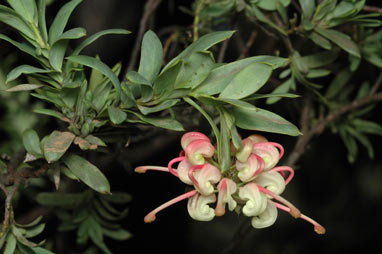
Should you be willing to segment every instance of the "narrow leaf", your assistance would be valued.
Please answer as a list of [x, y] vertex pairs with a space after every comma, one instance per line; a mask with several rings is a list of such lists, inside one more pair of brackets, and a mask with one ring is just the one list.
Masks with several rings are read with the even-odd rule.
[[268, 80], [272, 72], [272, 67], [268, 65], [260, 63], [254, 63], [249, 65], [233, 77], [232, 81], [226, 86], [219, 96], [221, 98], [236, 99], [240, 99], [248, 96], [254, 93], [260, 89]]
[[28, 91], [37, 89], [44, 86], [45, 85], [37, 84], [19, 84], [21, 85], [17, 85], [13, 87], [9, 88], [6, 90], [4, 91], [11, 92]]
[[266, 132], [277, 133], [294, 136], [300, 135], [301, 134], [297, 127], [291, 123], [280, 116], [276, 114], [269, 111], [257, 108], [253, 109], [233, 108], [232, 113], [235, 118], [237, 126], [243, 129], [262, 131]]
[[195, 52], [204, 51], [216, 44], [231, 37], [234, 32], [235, 31], [217, 31], [219, 32], [214, 32], [206, 34], [190, 45], [176, 57], [171, 60], [163, 69], [161, 72], [162, 73], [167, 70], [171, 66], [180, 59], [182, 59], [186, 58]]
[[359, 49], [357, 45], [353, 42], [349, 36], [340, 32], [336, 30], [328, 29], [324, 29], [317, 27], [316, 26], [315, 31], [324, 37], [330, 40], [349, 53], [359, 58], [361, 58], [360, 50]]
[[86, 47], [92, 43], [99, 38], [105, 35], [114, 34], [127, 34], [131, 33], [130, 31], [123, 29], [108, 29], [96, 33], [90, 36], [80, 43], [74, 50], [72, 54], [73, 55], [77, 55]]
[[77, 155], [72, 154], [67, 156], [62, 159], [66, 165], [74, 175], [75, 175], [83, 182], [91, 188], [98, 192], [105, 194], [110, 194], [110, 185], [107, 179], [101, 171], [95, 166], [83, 158]]
[[99, 71], [111, 80], [117, 92], [119, 98], [121, 92], [120, 83], [117, 76], [114, 73], [108, 66], [99, 60], [95, 58], [87, 56], [79, 55], [74, 55], [66, 58], [69, 59], [67, 60], [77, 63], [93, 68]]
[[48, 70], [35, 67], [28, 65], [22, 65], [13, 69], [7, 76], [6, 82], [8, 83], [18, 78], [20, 75], [25, 74], [45, 73], [53, 72], [51, 71], [53, 70]]
[[59, 40], [61, 41], [57, 41], [51, 48], [49, 52], [49, 61], [52, 67], [56, 70], [60, 72], [63, 64], [63, 60], [65, 55], [66, 50], [69, 40]]
[[49, 43], [52, 44], [56, 41], [58, 37], [62, 34], [67, 24], [69, 18], [71, 14], [78, 4], [82, 2], [82, 0], [72, 0], [64, 5], [59, 11], [55, 17], [51, 26], [50, 25], [49, 34]]

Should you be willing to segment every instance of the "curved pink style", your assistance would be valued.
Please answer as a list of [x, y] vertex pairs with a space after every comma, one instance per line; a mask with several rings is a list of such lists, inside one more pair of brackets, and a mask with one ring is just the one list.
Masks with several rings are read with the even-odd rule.
[[[291, 167], [285, 166], [277, 166], [279, 167], [275, 167], [268, 172], [277, 172], [282, 173], [285, 171], [288, 171], [289, 173], [289, 174], [286, 180], [285, 181], [285, 185], [286, 185], [291, 181], [294, 176], [294, 171]], [[284, 174], [281, 175], [284, 177], [285, 177]]]
[[144, 221], [144, 222], [148, 223], [152, 222], [156, 219], [156, 215], [159, 211], [163, 210], [168, 207], [178, 202], [191, 197], [198, 193], [197, 192], [196, 190], [192, 190], [173, 199], [163, 204], [155, 209], [145, 216]]

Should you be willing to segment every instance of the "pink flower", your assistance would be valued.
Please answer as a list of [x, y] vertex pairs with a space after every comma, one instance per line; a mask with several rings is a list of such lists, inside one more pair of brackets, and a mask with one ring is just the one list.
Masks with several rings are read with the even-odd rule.
[[[262, 228], [270, 226], [276, 222], [279, 209], [287, 212], [295, 218], [300, 218], [312, 224], [317, 233], [325, 233], [325, 229], [315, 221], [300, 212], [292, 203], [280, 196], [295, 175], [292, 168], [285, 166], [276, 166], [284, 152], [283, 147], [278, 143], [270, 142], [260, 135], [251, 135], [242, 141], [242, 148], [237, 150], [231, 145], [232, 164], [227, 171], [222, 172], [219, 168], [219, 159], [214, 147], [207, 136], [198, 132], [190, 132], [183, 135], [181, 143], [183, 149], [179, 157], [173, 159], [169, 162], [167, 167], [153, 166], [142, 166], [135, 169], [136, 173], [144, 173], [148, 170], [153, 170], [169, 172], [194, 189], [178, 196], [155, 209], [145, 216], [144, 221], [149, 222], [154, 221], [158, 212], [180, 201], [188, 199], [187, 209], [189, 214], [193, 219], [203, 221], [210, 221], [216, 216], [225, 215], [227, 203], [229, 211], [241, 210], [243, 214], [252, 218], [251, 224], [255, 228]], [[215, 209], [211, 208], [209, 204], [216, 203]], [[172, 167], [178, 162], [177, 169]], [[215, 193], [218, 193], [217, 199]]]

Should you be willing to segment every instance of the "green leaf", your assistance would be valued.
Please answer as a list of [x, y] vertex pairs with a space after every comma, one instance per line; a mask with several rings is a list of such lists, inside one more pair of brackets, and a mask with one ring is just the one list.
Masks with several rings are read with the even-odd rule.
[[31, 222], [27, 224], [21, 224], [15, 223], [16, 226], [23, 228], [27, 228], [35, 226], [43, 219], [43, 216], [39, 216]]
[[326, 98], [330, 99], [334, 99], [341, 91], [348, 82], [352, 76], [353, 73], [347, 68], [346, 68], [342, 70], [341, 70], [332, 81], [329, 86], [325, 95]]
[[[128, 112], [133, 114], [134, 115], [141, 121], [148, 124], [161, 128], [177, 131], [184, 131], [184, 129], [181, 123], [174, 119], [170, 118], [161, 118], [147, 117], [133, 111], [128, 111]], [[126, 121], [132, 122], [136, 122], [136, 120], [133, 120], [129, 119]]]
[[315, 8], [315, 1], [309, 0], [299, 0], [299, 3], [301, 7], [303, 14], [305, 18], [310, 19], [312, 16], [314, 12]]
[[78, 27], [69, 30], [63, 33], [59, 36], [57, 38], [52, 44], [54, 44], [59, 41], [62, 40], [78, 39], [84, 36], [86, 36], [86, 31], [84, 28]]
[[111, 80], [117, 92], [119, 98], [121, 91], [120, 83], [118, 79], [118, 78], [110, 68], [105, 64], [99, 60], [95, 58], [87, 56], [79, 55], [73, 55], [66, 58], [68, 59], [68, 60], [76, 63], [84, 65], [90, 67], [99, 71]]
[[32, 247], [36, 247], [42, 244], [43, 244], [43, 242], [39, 244], [34, 243], [25, 238], [20, 230], [16, 226], [12, 225], [11, 230], [14, 236], [16, 237], [17, 241], [27, 246]]
[[267, 98], [266, 103], [269, 104], [273, 104], [282, 99], [282, 96], [277, 96], [277, 94], [284, 94], [288, 92], [294, 84], [294, 78], [290, 78], [284, 82], [275, 89], [273, 90], [272, 94], [276, 96], [269, 97]]
[[103, 146], [105, 147], [107, 146], [103, 140], [97, 137], [92, 135], [88, 135], [85, 139], [92, 144], [99, 146]]
[[382, 125], [372, 121], [360, 119], [356, 118], [358, 119], [353, 119], [351, 122], [355, 129], [362, 132], [373, 134], [382, 136]]
[[123, 29], [108, 29], [96, 33], [90, 36], [79, 44], [74, 50], [72, 54], [73, 55], [77, 55], [86, 47], [92, 43], [99, 38], [105, 35], [114, 34], [123, 34], [123, 35], [131, 33], [130, 31]]
[[35, 39], [34, 34], [31, 27], [23, 20], [19, 14], [18, 14], [13, 10], [5, 6], [1, 5], [0, 6], [0, 21], [12, 27], [17, 30], [21, 33], [21, 35], [25, 36], [30, 39], [34, 40]]
[[6, 239], [6, 244], [4, 250], [4, 254], [13, 254], [16, 249], [16, 242], [17, 244], [16, 238], [12, 235], [14, 234], [7, 234]]
[[336, 30], [330, 29], [324, 29], [317, 27], [316, 26], [315, 31], [324, 37], [330, 40], [349, 53], [359, 58], [361, 57], [360, 51], [357, 45], [353, 42], [349, 36]]
[[199, 52], [194, 52], [190, 55], [187, 58], [183, 59], [181, 69], [179, 73], [175, 82], [175, 89], [187, 88], [191, 88], [191, 89], [196, 87], [200, 84], [207, 78], [215, 63], [214, 59], [210, 51], [201, 51]]
[[129, 232], [123, 229], [121, 229], [111, 230], [104, 227], [102, 227], [102, 231], [104, 235], [115, 240], [124, 241], [130, 239], [132, 236], [133, 235]]
[[167, 69], [164, 71], [163, 69], [162, 71], [154, 83], [153, 90], [154, 88], [154, 94], [159, 95], [161, 95], [167, 92], [174, 90], [174, 85], [177, 77], [182, 67], [182, 63], [181, 60], [179, 60], [174, 62], [171, 66], [167, 65]]
[[162, 111], [166, 109], [170, 108], [175, 105], [179, 102], [179, 99], [169, 99], [171, 100], [166, 100], [153, 107], [147, 107], [139, 105], [137, 105], [138, 109], [140, 110], [142, 114], [147, 115], [151, 113]]
[[232, 80], [219, 95], [220, 98], [239, 99], [246, 97], [254, 93], [260, 89], [268, 80], [272, 72], [272, 66], [260, 63], [254, 63], [249, 65], [234, 76]]
[[63, 61], [68, 43], [70, 41], [66, 40], [61, 40], [54, 43], [49, 52], [49, 61], [52, 67], [56, 70], [60, 72], [62, 67]]
[[332, 48], [332, 45], [329, 40], [325, 39], [324, 37], [313, 31], [308, 37], [309, 38], [317, 45], [324, 49], [329, 50], [333, 49]]
[[[54, 253], [48, 250], [41, 247], [31, 247], [31, 248], [34, 252], [36, 254], [54, 254]], [[28, 254], [30, 254], [29, 252]]]
[[231, 37], [234, 32], [235, 31], [217, 31], [219, 32], [215, 32], [209, 33], [201, 37], [190, 45], [176, 57], [171, 60], [163, 69], [161, 72], [162, 73], [166, 71], [169, 68], [175, 63], [181, 59], [185, 59], [191, 55], [192, 53], [197, 52], [204, 51], [216, 44]]
[[286, 36], [287, 34], [285, 30], [284, 30], [273, 22], [258, 8], [257, 8], [255, 4], [253, 4], [251, 5], [253, 13], [255, 16], [259, 21], [264, 23], [276, 30], [282, 34]]
[[334, 18], [343, 18], [351, 15], [356, 13], [356, 10], [354, 5], [353, 4], [353, 3], [345, 1], [341, 1], [336, 7], [332, 13]]
[[237, 126], [243, 129], [254, 130], [274, 133], [278, 133], [287, 135], [296, 136], [301, 134], [297, 127], [291, 123], [280, 116], [272, 112], [258, 108], [254, 109], [233, 108], [231, 111], [235, 118]]
[[281, 3], [284, 7], [286, 7], [290, 4], [291, 0], [258, 0], [256, 4], [257, 4], [257, 6], [265, 10], [270, 11], [274, 11], [276, 10], [277, 2]]
[[149, 81], [143, 76], [139, 73], [134, 71], [129, 71], [126, 76], [127, 79], [131, 82], [135, 84], [141, 84], [146, 85], [151, 87], [151, 82]]
[[369, 157], [372, 159], [374, 158], [374, 151], [373, 146], [368, 137], [355, 129], [347, 125], [346, 128], [348, 133], [358, 140], [363, 146], [367, 149]]
[[25, 74], [45, 73], [53, 72], [51, 71], [53, 70], [48, 70], [35, 67], [28, 65], [22, 65], [13, 69], [7, 76], [6, 83], [8, 83], [18, 78], [20, 75]]
[[7, 0], [11, 7], [22, 17], [27, 21], [30, 23], [34, 23], [34, 18], [36, 14], [35, 11], [37, 7], [36, 6], [35, 0]]
[[233, 62], [216, 68], [212, 70], [206, 80], [195, 89], [192, 93], [194, 95], [212, 95], [217, 94], [224, 90], [227, 85], [231, 82], [235, 75], [244, 69], [251, 64], [256, 63], [262, 63], [271, 66], [273, 70], [285, 64], [289, 59], [272, 56], [255, 56]]
[[132, 201], [132, 197], [129, 193], [121, 192], [114, 192], [110, 195], [102, 195], [101, 198], [111, 203], [118, 204], [126, 204]]
[[40, 234], [45, 228], [45, 223], [41, 223], [43, 224], [36, 225], [30, 228], [28, 228], [25, 234], [26, 239], [27, 238], [31, 238], [36, 236]]
[[8, 37], [2, 34], [0, 34], [0, 40], [4, 40], [10, 43], [14, 46], [18, 48], [20, 50], [36, 58], [37, 58], [35, 50], [31, 45], [24, 43], [20, 43], [16, 41], [15, 41]]
[[44, 40], [45, 41], [47, 42], [48, 40], [48, 36], [46, 22], [46, 13], [45, 15], [46, 9], [46, 0], [39, 0], [38, 9], [38, 27], [41, 33]]
[[6, 90], [4, 91], [11, 92], [28, 91], [37, 89], [45, 85], [35, 84], [19, 84], [21, 85], [17, 85], [13, 87], [9, 88]]
[[[6, 174], [7, 172], [7, 166], [1, 159], [0, 161], [0, 174]], [[0, 245], [0, 250], [1, 248], [1, 243]], [[0, 238], [1, 240], [1, 236]]]
[[347, 149], [348, 153], [348, 161], [352, 164], [355, 160], [357, 156], [358, 152], [358, 147], [356, 142], [354, 138], [348, 134], [348, 133], [344, 127], [345, 126], [340, 126], [339, 131], [340, 136], [344, 144]]
[[228, 104], [238, 107], [252, 109], [256, 108], [255, 107], [255, 106], [247, 102], [235, 99], [222, 98], [218, 98], [211, 96], [205, 95], [201, 95], [196, 97], [198, 100], [205, 104], [216, 106], [222, 106]]
[[52, 116], [57, 118], [63, 121], [67, 122], [71, 121], [68, 118], [61, 113], [50, 109], [33, 109], [33, 112], [40, 114], [42, 114]]
[[75, 137], [74, 133], [68, 132], [53, 131], [48, 137], [43, 145], [43, 147], [44, 155], [49, 164], [50, 163], [59, 160], [65, 153], [72, 143]]
[[222, 108], [219, 109], [220, 113], [220, 137], [218, 140], [218, 156], [219, 168], [222, 172], [226, 172], [230, 168], [231, 164], [231, 148], [230, 143], [231, 129], [234, 124], [234, 120], [231, 114], [230, 114], [225, 110]]
[[108, 108], [108, 112], [110, 120], [115, 124], [120, 124], [126, 120], [127, 116], [127, 114], [118, 108], [117, 108], [113, 106], [109, 106]]
[[309, 69], [317, 68], [329, 65], [330, 64], [336, 60], [338, 56], [340, 51], [336, 48], [330, 51], [326, 51], [310, 55], [304, 56], [302, 57], [302, 61], [306, 64]]
[[38, 158], [42, 157], [43, 156], [42, 151], [40, 147], [40, 140], [38, 134], [32, 129], [28, 129], [22, 134], [23, 144], [28, 153], [32, 154], [33, 155]]
[[315, 12], [314, 15], [313, 20], [321, 20], [334, 10], [336, 6], [337, 0], [323, 0], [317, 7]]
[[74, 175], [75, 175], [83, 182], [91, 188], [98, 192], [106, 194], [110, 194], [110, 185], [107, 179], [101, 171], [95, 166], [83, 158], [77, 155], [72, 154], [67, 156], [62, 159], [66, 165]]
[[162, 64], [163, 58], [163, 48], [160, 40], [155, 33], [150, 30], [144, 34], [142, 41], [141, 50], [141, 55], [139, 67], [138, 72], [140, 74], [147, 80], [151, 83], [155, 80], [160, 70]]
[[73, 0], [71, 1], [66, 3], [59, 11], [55, 17], [51, 26], [50, 25], [49, 34], [49, 43], [52, 44], [56, 41], [58, 37], [62, 34], [67, 24], [69, 18], [74, 9], [83, 1], [81, 0]]

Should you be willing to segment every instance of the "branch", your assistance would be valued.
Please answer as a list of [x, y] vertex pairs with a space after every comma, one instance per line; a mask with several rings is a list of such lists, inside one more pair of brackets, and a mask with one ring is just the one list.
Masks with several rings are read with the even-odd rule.
[[148, 1], [145, 5], [142, 17], [140, 23], [138, 34], [136, 38], [129, 64], [126, 71], [124, 72], [126, 73], [134, 68], [138, 55], [138, 54], [140, 47], [140, 43], [147, 26], [148, 21], [154, 11], [155, 11], [162, 0], [148, 0]]
[[364, 5], [362, 9], [367, 12], [373, 12], [382, 13], [382, 8], [380, 8], [373, 6]]
[[287, 160], [286, 165], [293, 167], [298, 160], [304, 152], [306, 146], [315, 135], [321, 134], [328, 125], [330, 123], [338, 118], [343, 115], [356, 109], [364, 106], [378, 101], [382, 101], [382, 93], [376, 93], [370, 95], [366, 97], [355, 100], [348, 104], [330, 113], [324, 118], [318, 122], [308, 131], [299, 137], [296, 144], [293, 152], [289, 156]]
[[246, 44], [245, 45], [245, 46], [241, 52], [240, 56], [239, 56], [238, 60], [242, 59], [246, 57], [250, 48], [253, 44], [257, 35], [257, 31], [255, 29], [251, 34]]

